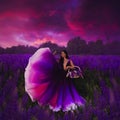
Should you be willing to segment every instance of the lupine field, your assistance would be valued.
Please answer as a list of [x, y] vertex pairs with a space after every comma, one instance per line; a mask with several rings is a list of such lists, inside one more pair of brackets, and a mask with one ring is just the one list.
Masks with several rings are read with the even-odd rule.
[[54, 112], [49, 109], [48, 106], [39, 106], [36, 101], [33, 103], [28, 95], [25, 91], [24, 84], [24, 72], [31, 54], [2, 54], [4, 55], [0, 55], [0, 120], [120, 120], [120, 56], [105, 55], [90, 55], [70, 56], [73, 61], [76, 65], [80, 66], [84, 74], [84, 79], [81, 78], [78, 82], [77, 78], [74, 82], [74, 83], [81, 96], [83, 96], [87, 101], [85, 108], [80, 108], [80, 106], [77, 110], [73, 111], [65, 112], [65, 113], [61, 111], [57, 112]]

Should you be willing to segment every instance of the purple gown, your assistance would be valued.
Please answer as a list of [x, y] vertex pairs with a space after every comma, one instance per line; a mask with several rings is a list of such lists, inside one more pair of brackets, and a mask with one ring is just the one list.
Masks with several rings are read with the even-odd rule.
[[[27, 67], [26, 66], [24, 75], [25, 79], [25, 90], [28, 94], [33, 102], [36, 101], [37, 101], [39, 105], [48, 105], [51, 110], [56, 111], [62, 110], [63, 111], [73, 110], [77, 108], [77, 106], [85, 106], [86, 100], [81, 96], [80, 96], [73, 83], [73, 79], [67, 78], [65, 77], [66, 73], [60, 66], [56, 60], [55, 56], [52, 53], [48, 47], [44, 48], [41, 48], [36, 51], [29, 59], [29, 61]], [[70, 63], [66, 64], [69, 65], [69, 64]]]

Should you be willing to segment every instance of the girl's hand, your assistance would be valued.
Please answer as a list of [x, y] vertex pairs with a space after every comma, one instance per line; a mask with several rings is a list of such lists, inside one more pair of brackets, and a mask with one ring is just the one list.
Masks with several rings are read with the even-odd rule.
[[67, 69], [70, 69], [70, 66], [67, 66]]
[[70, 69], [70, 66], [67, 66], [63, 69], [66, 70]]
[[71, 66], [67, 66], [67, 69], [73, 69], [73, 67]]

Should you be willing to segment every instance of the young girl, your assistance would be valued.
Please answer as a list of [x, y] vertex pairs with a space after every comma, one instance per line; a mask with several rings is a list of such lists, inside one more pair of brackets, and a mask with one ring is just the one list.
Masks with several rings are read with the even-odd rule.
[[64, 50], [62, 51], [61, 52], [60, 58], [58, 62], [57, 61], [55, 57], [52, 53], [50, 49], [47, 47], [45, 48], [41, 48], [36, 51], [29, 59], [29, 62], [26, 68], [25, 69], [25, 90], [29, 95], [32, 101], [37, 101], [39, 105], [48, 105], [50, 109], [54, 110], [52, 111], [58, 111], [60, 110], [65, 111], [74, 110], [78, 107], [76, 106], [85, 106], [86, 102], [86, 100], [81, 96], [80, 96], [75, 87], [73, 83], [73, 80], [68, 77], [66, 77], [67, 72], [69, 68], [73, 70], [74, 66], [73, 62], [69, 57], [67, 53], [68, 52]]

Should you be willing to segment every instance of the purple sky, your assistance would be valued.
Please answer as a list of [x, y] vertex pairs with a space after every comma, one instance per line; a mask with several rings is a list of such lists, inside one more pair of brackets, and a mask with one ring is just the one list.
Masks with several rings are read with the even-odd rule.
[[94, 41], [97, 39], [101, 39], [106, 42], [106, 36], [107, 36], [112, 40], [120, 40], [120, 4], [119, 0], [18, 0], [0, 0], [0, 46], [5, 47], [9, 47], [15, 45], [21, 44], [22, 45], [30, 45], [37, 46], [42, 43], [49, 41], [56, 43], [60, 45], [66, 45], [67, 41], [76, 36], [79, 36], [87, 41]]

